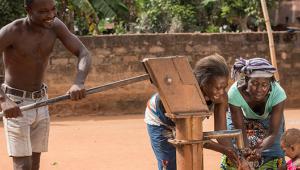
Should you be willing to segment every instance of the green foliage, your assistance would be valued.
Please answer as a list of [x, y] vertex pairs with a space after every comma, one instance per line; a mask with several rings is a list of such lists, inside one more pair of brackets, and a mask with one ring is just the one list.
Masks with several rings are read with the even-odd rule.
[[205, 32], [210, 33], [220, 32], [218, 31], [220, 30], [218, 26], [212, 25], [208, 25], [206, 29], [205, 28]]
[[[117, 23], [118, 22], [125, 16], [129, 15], [129, 12], [127, 7], [123, 4], [121, 0], [70, 0], [71, 3], [75, 10], [76, 11], [75, 16], [76, 23], [79, 29], [83, 28], [88, 30], [89, 34], [95, 34], [102, 33], [104, 27], [102, 27], [103, 23], [102, 22], [108, 18], [109, 19], [115, 19]], [[82, 18], [85, 18], [85, 22], [81, 23], [84, 19]]]
[[25, 16], [25, 12], [23, 4], [23, 0], [0, 0], [0, 28], [9, 23], [15, 20], [16, 19], [20, 18]]
[[89, 25], [86, 19], [83, 15], [84, 14], [79, 13], [78, 12], [75, 16], [74, 24], [76, 29], [75, 28], [75, 33], [78, 35], [87, 35], [92, 34], [89, 31]]
[[122, 18], [122, 15], [129, 15], [129, 11], [127, 7], [123, 4], [121, 0], [106, 0], [102, 1], [96, 0], [91, 0], [91, 2], [97, 11], [101, 13], [103, 17], [108, 18], [113, 18], [118, 17]]
[[170, 6], [170, 10], [172, 17], [175, 17], [179, 19], [185, 23], [184, 27], [188, 28], [188, 25], [191, 24], [196, 24], [196, 18], [195, 13], [196, 15], [195, 8], [193, 6], [189, 5], [172, 5], [174, 6]]
[[143, 11], [143, 9], [145, 5], [146, 0], [135, 0], [134, 3], [135, 6], [138, 14], [141, 14]]
[[[215, 32], [224, 31], [246, 31], [250, 30], [255, 31], [258, 29], [264, 29], [264, 21], [262, 13], [260, 1], [258, 0], [136, 0], [136, 5], [139, 13], [138, 20], [138, 29], [141, 32], [169, 32], [175, 27], [184, 32], [187, 31]], [[267, 0], [268, 9], [272, 8], [277, 0]], [[178, 28], [182, 26], [182, 29]]]
[[[58, 15], [66, 24], [70, 29], [75, 28], [76, 34], [83, 35], [90, 35], [108, 33], [122, 34], [126, 32], [129, 27], [134, 32], [193, 32], [197, 31], [204, 32], [213, 32], [247, 31], [250, 29], [253, 31], [264, 29], [265, 25], [259, 0], [125, 0], [56, 0], [58, 8]], [[23, 0], [0, 0], [0, 25], [1, 27], [9, 23], [18, 18], [25, 17], [26, 15], [23, 5]], [[269, 11], [280, 0], [266, 0]], [[105, 25], [110, 24], [114, 25], [113, 30], [106, 30]], [[137, 18], [137, 23], [128, 23], [134, 19]], [[124, 3], [131, 6], [127, 7]], [[129, 13], [128, 9], [133, 10]], [[129, 15], [131, 19], [129, 22]], [[135, 14], [138, 16], [133, 16]]]
[[120, 34], [125, 34], [127, 32], [124, 25], [125, 25], [124, 21], [119, 21], [121, 22], [116, 23], [115, 28], [115, 34], [119, 35]]
[[[218, 7], [213, 10], [216, 11], [216, 16], [218, 16], [218, 20], [222, 22], [216, 23], [215, 24], [220, 26], [225, 25], [237, 25], [237, 30], [231, 30], [234, 31], [245, 31], [250, 28], [254, 29], [258, 27], [262, 27], [264, 26], [264, 22], [261, 7], [260, 1], [258, 0], [222, 0], [218, 1], [214, 0], [203, 0], [202, 5], [207, 9], [211, 9], [212, 7], [213, 6]], [[274, 7], [275, 1], [277, 0], [267, 0], [267, 4], [269, 8]]]
[[208, 7], [209, 8], [212, 6], [214, 6], [212, 5], [218, 1], [219, 0], [203, 0], [201, 4], [204, 6]]
[[81, 11], [86, 15], [89, 16], [96, 14], [96, 11], [92, 3], [88, 0], [72, 0], [70, 1], [72, 5], [73, 6], [74, 6], [76, 10]]
[[142, 12], [140, 14], [138, 17], [138, 30], [142, 32], [166, 32], [170, 31], [172, 24], [176, 24], [177, 22], [174, 23], [175, 20], [182, 23], [182, 31], [188, 31], [195, 26], [196, 22], [196, 8], [189, 4], [184, 4], [178, 0], [140, 0], [135, 3], [138, 5], [138, 10]]

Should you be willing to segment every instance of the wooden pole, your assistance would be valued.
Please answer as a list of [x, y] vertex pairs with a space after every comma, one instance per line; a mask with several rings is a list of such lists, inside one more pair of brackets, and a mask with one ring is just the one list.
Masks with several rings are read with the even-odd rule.
[[[192, 144], [182, 145], [177, 145], [176, 152], [177, 170], [203, 170], [203, 148], [202, 143], [196, 143]], [[181, 140], [193, 141], [194, 140], [203, 140], [202, 118], [201, 117], [197, 117], [191, 116], [193, 117], [185, 118], [180, 118], [175, 120], [176, 124], [176, 140], [180, 141]]]
[[266, 2], [265, 0], [261, 0], [261, 4], [264, 17], [265, 22], [268, 35], [269, 44], [270, 52], [271, 62], [273, 66], [277, 69], [277, 72], [275, 74], [275, 79], [279, 81], [279, 77], [277, 63], [275, 49], [274, 45], [274, 41], [271, 27], [268, 11], [267, 7]]
[[[193, 169], [196, 170], [203, 170], [203, 144], [201, 143], [197, 143], [199, 144], [194, 144], [192, 145], [193, 155]], [[203, 123], [203, 118], [199, 117], [193, 117], [192, 120], [192, 140], [203, 140], [203, 128], [202, 121]]]
[[[193, 160], [192, 149], [192, 145], [177, 145], [176, 152], [177, 169], [180, 170], [193, 170]], [[191, 119], [187, 119], [183, 118], [184, 119], [176, 119], [176, 140], [191, 140]]]
[[[147, 80], [150, 78], [148, 74], [144, 74], [134, 77], [133, 77], [126, 79], [117, 81], [103, 85], [91, 88], [86, 90], [86, 95], [88, 95], [101, 92], [115, 88], [120, 87], [138, 82], [142, 81]], [[19, 107], [21, 111], [25, 111], [37, 108], [48, 105], [54, 104], [58, 102], [70, 99], [70, 95], [69, 94], [65, 94], [65, 95], [58, 96], [47, 100]], [[0, 117], [4, 116], [3, 112], [0, 112]]]

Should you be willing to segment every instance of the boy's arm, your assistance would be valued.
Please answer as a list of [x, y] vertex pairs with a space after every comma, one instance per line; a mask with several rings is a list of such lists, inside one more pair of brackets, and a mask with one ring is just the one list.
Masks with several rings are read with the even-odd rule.
[[74, 83], [68, 92], [70, 93], [72, 99], [76, 100], [79, 99], [83, 98], [85, 96], [84, 83], [90, 69], [91, 65], [91, 58], [90, 54], [87, 49], [79, 39], [79, 38], [70, 32], [63, 22], [56, 18], [55, 22], [55, 31], [58, 37], [67, 49], [72, 53], [78, 57], [79, 61], [78, 61], [76, 78], [75, 79]]

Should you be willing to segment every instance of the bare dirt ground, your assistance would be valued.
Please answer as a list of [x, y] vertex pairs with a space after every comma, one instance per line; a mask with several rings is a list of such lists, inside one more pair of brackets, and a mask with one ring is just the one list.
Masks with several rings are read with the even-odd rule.
[[[143, 121], [143, 115], [129, 115], [127, 116], [116, 116], [112, 117], [104, 116], [85, 116], [62, 118], [52, 118], [49, 143], [49, 152], [43, 154], [41, 161], [41, 170], [156, 170], [156, 161], [151, 148], [147, 134], [145, 124]], [[7, 155], [2, 122], [0, 128], [0, 170], [12, 170], [11, 160]], [[217, 170], [219, 166], [220, 154], [208, 150], [204, 150], [204, 170]], [[287, 128], [300, 128], [300, 110], [286, 110], [285, 115]], [[204, 131], [208, 131], [213, 130], [213, 116], [209, 119], [204, 121]]]

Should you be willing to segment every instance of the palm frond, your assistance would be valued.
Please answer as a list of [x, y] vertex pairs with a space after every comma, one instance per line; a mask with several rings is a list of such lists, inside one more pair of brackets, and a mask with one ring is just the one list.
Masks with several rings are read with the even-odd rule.
[[87, 15], [95, 15], [96, 13], [96, 12], [93, 6], [90, 2], [89, 0], [71, 0], [71, 3]]
[[101, 12], [105, 18], [111, 18], [116, 16], [117, 15], [114, 9], [104, 0], [90, 0], [93, 5], [93, 6], [97, 12], [98, 11]]

